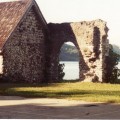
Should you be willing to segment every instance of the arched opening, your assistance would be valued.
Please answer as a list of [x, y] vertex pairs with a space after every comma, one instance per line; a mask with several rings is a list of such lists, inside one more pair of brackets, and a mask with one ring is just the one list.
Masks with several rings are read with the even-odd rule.
[[80, 58], [79, 56], [79, 52], [76, 46], [71, 42], [65, 42], [62, 46], [60, 50], [59, 59], [60, 64], [64, 64], [65, 65], [63, 71], [65, 74], [63, 80], [78, 80], [79, 78], [79, 72], [80, 74], [79, 65]]

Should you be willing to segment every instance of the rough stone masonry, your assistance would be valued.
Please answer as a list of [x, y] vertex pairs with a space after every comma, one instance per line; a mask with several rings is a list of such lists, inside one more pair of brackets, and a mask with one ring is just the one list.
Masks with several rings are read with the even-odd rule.
[[[38, 83], [45, 82], [55, 82], [59, 81], [59, 73], [58, 69], [59, 57], [61, 47], [64, 43], [69, 41], [73, 43], [77, 48], [79, 52], [80, 61], [79, 62], [80, 73], [79, 76], [80, 81], [101, 82], [105, 82], [105, 72], [106, 74], [105, 68], [106, 64], [105, 63], [105, 59], [109, 52], [109, 43], [107, 37], [108, 29], [105, 22], [99, 19], [92, 21], [86, 21], [71, 23], [63, 23], [59, 24], [51, 23], [47, 24], [39, 9], [36, 2], [33, 0], [20, 0], [20, 1], [0, 3], [0, 37], [0, 70], [1, 78], [8, 79], [11, 81], [16, 82]], [[6, 11], [4, 12], [1, 11]]]
[[108, 29], [105, 22], [99, 19], [98, 20], [92, 21], [87, 22], [87, 21], [72, 23], [68, 23], [56, 24], [52, 23], [48, 24], [48, 27], [50, 31], [49, 35], [50, 37], [50, 43], [51, 43], [49, 47], [51, 48], [50, 55], [51, 70], [50, 68], [49, 71], [50, 73], [51, 71], [51, 80], [58, 80], [57, 71], [57, 67], [59, 60], [60, 49], [61, 47], [64, 43], [69, 41], [73, 43], [77, 48], [79, 52], [80, 59], [79, 64], [80, 71], [79, 78], [80, 76], [80, 81], [100, 82], [105, 82], [105, 59], [109, 52], [109, 43], [107, 37]]

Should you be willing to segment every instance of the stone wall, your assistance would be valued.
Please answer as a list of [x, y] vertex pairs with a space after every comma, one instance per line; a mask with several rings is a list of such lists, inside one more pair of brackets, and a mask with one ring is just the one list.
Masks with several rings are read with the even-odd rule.
[[70, 23], [54, 24], [52, 23], [48, 24], [49, 30], [49, 47], [51, 48], [49, 52], [48, 51], [49, 65], [48, 70], [50, 81], [57, 81], [58, 79], [58, 68], [59, 56], [61, 47], [64, 43], [69, 41], [75, 44], [76, 47], [78, 48], [80, 57], [79, 65], [80, 71], [80, 80], [96, 82], [104, 82], [105, 67], [105, 63], [104, 63], [106, 55], [108, 55], [109, 45], [107, 38], [107, 35], [108, 29], [105, 22], [99, 19], [98, 20], [85, 22], [86, 21], [74, 23]]
[[[105, 82], [105, 65], [106, 67], [105, 61], [107, 54], [108, 56], [109, 48], [109, 42], [107, 38], [107, 35], [108, 29], [105, 22], [101, 20], [77, 22], [75, 23], [70, 23], [54, 24], [52, 23], [48, 24], [48, 31], [45, 30], [42, 23], [39, 19], [38, 16], [34, 10], [34, 8], [32, 8], [24, 17], [20, 23], [17, 28], [12, 34], [5, 44], [2, 53], [0, 53], [0, 62], [1, 60], [0, 69], [0, 74], [3, 74], [4, 77], [12, 81], [26, 82], [33, 83], [41, 82], [45, 81], [50, 82], [54, 82], [59, 81], [58, 73], [58, 67], [60, 50], [62, 46], [65, 42], [72, 42], [77, 48], [79, 52], [80, 61], [79, 62], [80, 74], [79, 72], [80, 80], [80, 81], [99, 82]], [[48, 32], [47, 34], [46, 36], [46, 32]]]
[[12, 34], [12, 35], [6, 43], [3, 49], [3, 59], [4, 70], [3, 68], [4, 73], [4, 77], [6, 77], [12, 81], [27, 82], [33, 83], [34, 82], [41, 82], [44, 80], [45, 76], [44, 77], [45, 65], [45, 42], [44, 29], [41, 22], [39, 21], [38, 16], [35, 12], [33, 7], [26, 15], [17, 28]]

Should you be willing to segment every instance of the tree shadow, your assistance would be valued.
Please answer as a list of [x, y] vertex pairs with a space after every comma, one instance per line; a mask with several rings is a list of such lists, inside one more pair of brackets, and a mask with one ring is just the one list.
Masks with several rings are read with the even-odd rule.
[[[20, 98], [22, 97], [33, 98], [57, 98], [64, 99], [68, 99], [85, 100], [83, 99], [87, 98], [86, 101], [102, 101], [108, 103], [113, 103], [120, 102], [119, 95], [120, 97], [120, 91], [118, 90], [93, 90], [95, 89], [91, 90], [87, 89], [88, 90], [74, 89], [74, 90], [69, 88], [65, 89], [62, 92], [62, 89], [58, 89], [58, 91], [56, 88], [54, 89], [51, 88], [39, 90], [37, 89], [44, 87], [60, 87], [60, 84], [62, 88], [62, 84], [57, 83], [59, 84], [54, 83], [56, 84], [51, 84], [45, 85], [47, 84], [37, 85], [27, 85], [23, 84], [19, 85], [13, 84], [2, 84], [0, 87], [0, 95], [1, 95], [4, 97], [0, 97], [0, 100], [4, 100], [5, 98], [7, 101], [7, 97], [4, 96], [21, 96], [21, 97], [18, 97], [16, 99], [23, 99], [25, 98]], [[16, 98], [12, 97], [9, 97], [10, 100]], [[103, 100], [99, 98], [104, 98]]]
[[4, 105], [0, 106], [0, 118], [3, 119], [119, 119], [120, 117], [120, 113], [119, 115], [120, 109], [120, 105], [118, 104], [114, 104], [96, 103], [84, 103], [75, 101], [77, 102], [75, 103], [71, 103], [71, 101], [65, 101], [67, 102], [57, 99], [55, 100], [58, 102], [53, 101], [46, 103], [42, 103], [42, 99], [36, 99], [40, 101], [41, 102], [36, 102], [33, 98], [31, 103], [28, 103], [22, 104], [20, 100], [18, 105]]

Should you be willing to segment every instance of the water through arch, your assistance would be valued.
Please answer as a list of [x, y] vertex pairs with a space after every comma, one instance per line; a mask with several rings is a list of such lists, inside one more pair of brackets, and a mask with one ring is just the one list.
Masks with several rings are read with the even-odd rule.
[[62, 46], [60, 50], [59, 60], [60, 64], [64, 64], [65, 66], [64, 65], [64, 70], [63, 70], [65, 74], [64, 78], [62, 79], [67, 80], [74, 80], [79, 79], [79, 71], [80, 73], [79, 64], [80, 59], [79, 55], [79, 52], [75, 45], [71, 42], [65, 42]]

